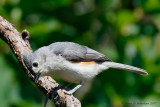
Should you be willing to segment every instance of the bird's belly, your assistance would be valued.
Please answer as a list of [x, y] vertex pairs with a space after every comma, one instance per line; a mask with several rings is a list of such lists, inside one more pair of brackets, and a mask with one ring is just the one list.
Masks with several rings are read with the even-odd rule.
[[98, 74], [98, 65], [94, 62], [79, 62], [75, 63], [71, 62], [71, 63], [64, 64], [66, 65], [60, 68], [62, 69], [53, 73], [53, 78], [54, 76], [64, 80], [68, 82], [75, 83], [80, 83], [82, 81], [86, 81], [91, 79]]

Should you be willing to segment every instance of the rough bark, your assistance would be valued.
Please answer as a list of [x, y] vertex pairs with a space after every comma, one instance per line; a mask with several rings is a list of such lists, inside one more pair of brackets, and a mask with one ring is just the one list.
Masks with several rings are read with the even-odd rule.
[[[22, 33], [20, 33], [14, 28], [13, 24], [10, 23], [2, 17], [0, 15], [0, 38], [4, 40], [10, 47], [13, 52], [17, 58], [20, 64], [23, 66], [24, 70], [28, 76], [33, 82], [34, 78], [34, 75], [28, 70], [23, 61], [23, 55], [32, 53], [32, 49], [31, 48], [28, 40], [29, 38], [29, 32], [26, 30], [22, 31]], [[79, 100], [72, 95], [65, 94], [61, 89], [58, 89], [57, 94], [58, 94], [53, 100], [56, 106], [57, 107], [81, 107], [81, 104]], [[44, 93], [44, 94], [48, 96], [51, 93], [52, 89], [56, 88], [59, 84], [54, 80], [50, 77], [48, 76], [44, 76], [46, 77], [40, 77], [40, 78], [37, 83], [34, 84]]]

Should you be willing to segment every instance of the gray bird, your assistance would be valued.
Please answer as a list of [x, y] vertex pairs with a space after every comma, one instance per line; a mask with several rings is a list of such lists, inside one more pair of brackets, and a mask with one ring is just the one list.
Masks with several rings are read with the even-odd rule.
[[128, 65], [113, 62], [108, 58], [104, 55], [92, 49], [85, 46], [81, 45], [71, 42], [56, 42], [49, 45], [50, 46], [45, 46], [40, 48], [31, 54], [29, 55], [24, 55], [23, 58], [24, 62], [28, 68], [30, 70], [35, 73], [35, 81], [36, 83], [40, 75], [41, 76], [48, 76], [57, 77], [70, 83], [78, 83], [78, 85], [74, 88], [68, 91], [65, 91], [66, 93], [71, 94], [73, 93], [79, 88], [87, 81], [93, 78], [102, 71], [110, 68], [114, 68], [127, 70], [132, 71], [136, 73], [138, 73], [142, 75], [148, 75], [148, 74], [145, 70], [135, 67]]

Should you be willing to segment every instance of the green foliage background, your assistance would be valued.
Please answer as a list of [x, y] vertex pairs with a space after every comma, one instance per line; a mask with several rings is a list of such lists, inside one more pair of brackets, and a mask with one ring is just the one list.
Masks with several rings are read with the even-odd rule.
[[[134, 73], [121, 70], [111, 69], [100, 74], [91, 82], [87, 86], [82, 88], [76, 95], [81, 101], [83, 107], [126, 107], [130, 106], [141, 107], [160, 107], [160, 75], [159, 71], [160, 65], [160, 48], [160, 1], [158, 0], [0, 0], [0, 15], [8, 20], [15, 25], [15, 26], [20, 32], [24, 29], [27, 29], [30, 33], [30, 39], [31, 47], [35, 50], [40, 47], [58, 41], [70, 41], [85, 45], [102, 52], [114, 61], [131, 65], [146, 69], [150, 76], [142, 76]], [[38, 90], [25, 74], [22, 68], [6, 43], [0, 40], [0, 107], [42, 107], [43, 105], [44, 96], [42, 92]], [[47, 106], [50, 107], [54, 105], [51, 101]], [[140, 103], [148, 103], [146, 104], [138, 104]]]

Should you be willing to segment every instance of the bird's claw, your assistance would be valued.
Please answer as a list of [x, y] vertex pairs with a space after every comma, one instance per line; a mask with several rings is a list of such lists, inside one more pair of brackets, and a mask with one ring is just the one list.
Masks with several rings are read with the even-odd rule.
[[60, 87], [55, 88], [57, 89], [53, 89], [51, 94], [50, 99], [54, 99], [58, 94], [57, 92]]
[[64, 89], [63, 88], [63, 92], [66, 94], [71, 95], [73, 94], [73, 91], [72, 90], [68, 91]]
[[[48, 103], [48, 98], [52, 100], [58, 97], [58, 92], [57, 94], [58, 89], [62, 89], [64, 93], [69, 94], [67, 95], [71, 95], [76, 91], [74, 90], [70, 90], [66, 87], [70, 85], [70, 84], [63, 86], [59, 85], [58, 87], [52, 89], [52, 91], [50, 95], [49, 94], [45, 100], [44, 107], [46, 107], [47, 101]], [[68, 90], [70, 91], [67, 91]]]

